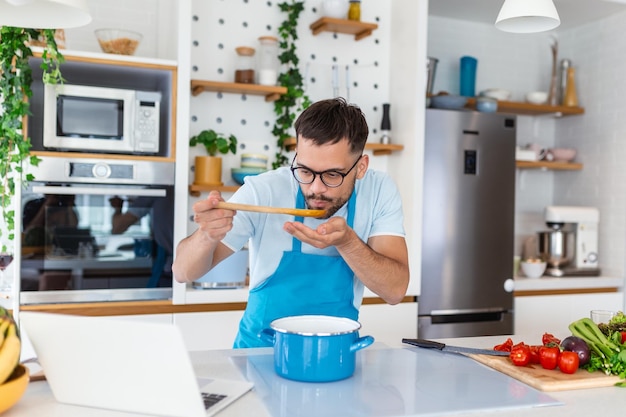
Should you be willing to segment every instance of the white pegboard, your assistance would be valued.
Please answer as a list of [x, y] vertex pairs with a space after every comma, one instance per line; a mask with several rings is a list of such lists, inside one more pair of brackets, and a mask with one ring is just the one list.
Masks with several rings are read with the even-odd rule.
[[[369, 142], [378, 142], [383, 103], [389, 102], [389, 66], [391, 3], [386, 1], [369, 2], [362, 5], [362, 21], [379, 24], [379, 28], [370, 36], [356, 42], [353, 35], [324, 32], [314, 37], [308, 26], [320, 17], [321, 0], [305, 1], [305, 9], [300, 16], [298, 31], [298, 51], [301, 72], [305, 77], [306, 93], [312, 101], [333, 97], [333, 64], [338, 66], [337, 78], [340, 96], [346, 97], [346, 66], [349, 66], [349, 101], [362, 108], [370, 128]], [[279, 1], [243, 0], [194, 0], [192, 4], [191, 79], [233, 82], [237, 55], [234, 49], [239, 46], [258, 47], [258, 36], [278, 36], [278, 27], [285, 17], [278, 7]], [[264, 153], [272, 163], [276, 150], [276, 139], [271, 133], [275, 119], [273, 103], [266, 103], [263, 96], [257, 96], [208, 92], [191, 98], [190, 134], [194, 135], [204, 129], [213, 129], [224, 134], [233, 134], [246, 146], [245, 150], [239, 149], [237, 155], [223, 155], [223, 180], [225, 184], [235, 184], [230, 177], [230, 168], [239, 165], [240, 154], [246, 152]], [[386, 169], [386, 157], [372, 158], [376, 169]], [[190, 167], [195, 156], [202, 153], [202, 149], [190, 149]]]

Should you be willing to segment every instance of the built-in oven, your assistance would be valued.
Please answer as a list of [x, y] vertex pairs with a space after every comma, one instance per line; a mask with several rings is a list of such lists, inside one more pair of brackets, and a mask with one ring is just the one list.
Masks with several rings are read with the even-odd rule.
[[34, 170], [35, 178], [22, 193], [21, 215], [22, 225], [22, 252], [20, 270], [20, 302], [24, 304], [99, 301], [157, 299], [169, 299], [172, 293], [171, 263], [173, 250], [174, 174], [174, 163], [123, 159], [100, 160], [81, 158], [55, 158], [45, 157]]

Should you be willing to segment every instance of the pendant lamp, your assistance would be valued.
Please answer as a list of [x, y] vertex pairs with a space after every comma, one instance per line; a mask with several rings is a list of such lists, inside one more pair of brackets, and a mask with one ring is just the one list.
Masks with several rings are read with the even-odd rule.
[[86, 0], [0, 0], [0, 26], [7, 26], [42, 29], [58, 29], [71, 28], [85, 25], [91, 22], [92, 18], [88, 10]]
[[507, 32], [518, 33], [533, 33], [547, 31], [558, 27], [560, 23], [560, 19], [555, 6], [552, 0], [505, 0], [500, 11], [495, 23], [495, 27], [500, 30]]

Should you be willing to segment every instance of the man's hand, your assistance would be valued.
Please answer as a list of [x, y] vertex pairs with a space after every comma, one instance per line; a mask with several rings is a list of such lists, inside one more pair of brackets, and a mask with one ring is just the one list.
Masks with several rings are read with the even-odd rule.
[[199, 225], [199, 230], [203, 233], [204, 237], [210, 241], [215, 242], [220, 242], [232, 228], [233, 218], [237, 211], [214, 208], [219, 201], [224, 201], [219, 191], [212, 191], [206, 199], [196, 202], [192, 207], [194, 214], [194, 222]]
[[349, 238], [353, 235], [353, 230], [348, 226], [344, 218], [340, 217], [331, 217], [328, 221], [318, 226], [315, 230], [310, 228], [299, 222], [286, 222], [283, 227], [284, 230], [303, 242], [319, 249], [323, 249], [331, 246], [340, 247], [349, 242]]

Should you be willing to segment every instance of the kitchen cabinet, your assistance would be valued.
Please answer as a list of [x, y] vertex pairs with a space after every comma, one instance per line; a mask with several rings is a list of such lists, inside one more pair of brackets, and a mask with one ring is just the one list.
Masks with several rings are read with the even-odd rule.
[[545, 332], [552, 333], [561, 338], [570, 334], [568, 328], [569, 324], [583, 317], [589, 317], [591, 309], [603, 309], [616, 311], [623, 310], [624, 292], [604, 292], [596, 293], [591, 292], [587, 293], [575, 294], [570, 293], [566, 294], [523, 296], [515, 296], [514, 301], [515, 317], [513, 333], [532, 336], [533, 340], [524, 341], [531, 344], [541, 340], [541, 335]]
[[[60, 66], [67, 84], [88, 85], [101, 87], [124, 88], [149, 91], [162, 91], [161, 104], [161, 116], [164, 127], [158, 154], [150, 155], [111, 154], [80, 152], [80, 158], [115, 160], [130, 160], [168, 162], [176, 162], [176, 125], [177, 109], [175, 97], [178, 80], [178, 66], [175, 61], [79, 51], [63, 50], [64, 61]], [[37, 156], [60, 157], [76, 156], [76, 153], [49, 151], [43, 148], [43, 99], [40, 64], [43, 50], [39, 47], [33, 47], [33, 56], [29, 63], [33, 71], [33, 94], [30, 105], [42, 107], [33, 109], [28, 126], [32, 144], [32, 153]]]
[[[231, 348], [237, 333], [240, 319], [243, 315], [243, 310], [234, 310], [232, 311], [206, 312], [174, 313], [173, 318], [173, 323], [180, 328], [188, 350], [227, 349]], [[377, 342], [381, 342], [389, 346], [402, 346], [401, 338], [417, 338], [417, 302], [408, 302], [395, 305], [381, 304], [363, 304], [360, 309], [359, 321], [362, 325], [360, 335], [372, 335]]]
[[231, 349], [238, 331], [239, 323], [243, 315], [243, 310], [237, 311], [206, 312], [188, 313], [178, 313], [173, 315], [173, 322], [181, 331], [187, 350], [191, 351], [215, 349]]
[[340, 19], [328, 17], [322, 17], [310, 25], [313, 36], [323, 32], [331, 32], [336, 33], [351, 34], [355, 35], [355, 40], [357, 41], [371, 35], [373, 31], [378, 28], [377, 24], [345, 19]]

